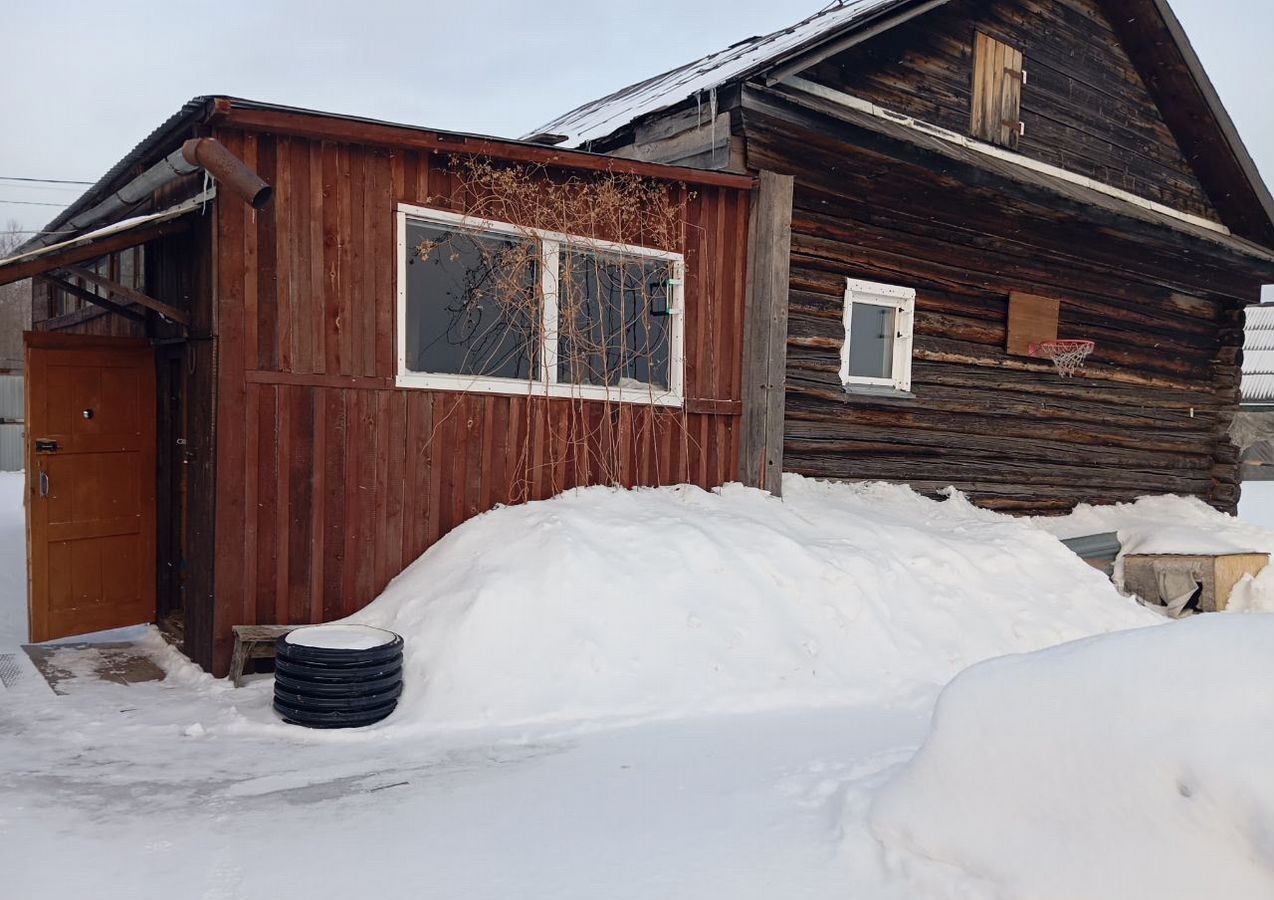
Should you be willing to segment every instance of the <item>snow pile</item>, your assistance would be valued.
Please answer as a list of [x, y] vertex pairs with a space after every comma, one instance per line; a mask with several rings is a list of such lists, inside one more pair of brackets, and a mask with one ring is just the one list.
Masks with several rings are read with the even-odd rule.
[[1274, 552], [1274, 531], [1222, 514], [1198, 498], [1169, 495], [1143, 497], [1134, 502], [1104, 506], [1082, 504], [1067, 517], [1034, 519], [1036, 525], [1063, 538], [1112, 531], [1118, 531], [1124, 554]]
[[[1041, 518], [1034, 520], [1035, 525], [1062, 538], [1116, 531], [1122, 545], [1122, 554], [1187, 554], [1274, 553], [1274, 530], [1220, 513], [1197, 498], [1162, 495], [1143, 497], [1132, 503], [1098, 506], [1082, 504], [1069, 516], [1061, 518]], [[1268, 568], [1255, 579], [1246, 578], [1236, 587], [1227, 610], [1234, 612], [1274, 612], [1274, 568]], [[1122, 584], [1122, 559], [1116, 564], [1115, 579]]]
[[1274, 614], [1274, 565], [1269, 565], [1254, 577], [1246, 575], [1235, 585], [1226, 607], [1226, 612], [1243, 613], [1265, 612]]
[[26, 598], [27, 583], [25, 517], [23, 502], [25, 483], [24, 472], [0, 472], [0, 544], [0, 596], [6, 600], [0, 604], [0, 647], [7, 648], [26, 642], [28, 637]]
[[1274, 897], [1274, 692], [1274, 617], [1205, 616], [1160, 627], [1092, 638], [1033, 654], [989, 661], [958, 676], [940, 696], [928, 740], [910, 763], [878, 796], [871, 813], [874, 831], [889, 847], [926, 859], [954, 865], [1000, 885], [1008, 897], [1129, 900], [1215, 897], [1236, 900]]
[[1252, 481], [1243, 483], [1238, 518], [1274, 531], [1274, 481]]
[[789, 476], [784, 501], [735, 485], [711, 493], [688, 487], [635, 490], [584, 488], [548, 501], [495, 510], [459, 527], [395, 579], [376, 602], [347, 620], [391, 629], [406, 637], [405, 694], [392, 723], [421, 722], [431, 727], [746, 711], [798, 706], [891, 702], [934, 691], [966, 666], [990, 657], [1044, 647], [1090, 634], [1162, 621], [1115, 591], [1110, 583], [1048, 535], [1024, 522], [974, 508], [961, 497], [932, 502], [899, 485], [827, 485]]

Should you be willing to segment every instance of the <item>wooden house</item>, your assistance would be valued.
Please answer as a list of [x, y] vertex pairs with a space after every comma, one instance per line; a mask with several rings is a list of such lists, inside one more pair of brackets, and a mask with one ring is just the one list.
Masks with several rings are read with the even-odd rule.
[[594, 483], [719, 485], [737, 478], [750, 177], [643, 163], [519, 142], [428, 130], [221, 97], [200, 97], [163, 124], [16, 256], [0, 263], [0, 283], [34, 276], [33, 332], [28, 335], [28, 501], [32, 638], [38, 640], [150, 620], [184, 628], [184, 652], [218, 674], [229, 665], [233, 625], [322, 622], [349, 614], [372, 600], [392, 577], [454, 526], [492, 507]]
[[[1232, 512], [1239, 497], [1238, 455], [1228, 433], [1238, 406], [1244, 310], [1274, 278], [1274, 203], [1166, 0], [846, 0], [774, 34], [753, 38], [590, 103], [541, 127], [538, 138], [632, 158], [759, 174], [751, 252], [755, 286], [748, 317], [742, 474], [749, 482], [777, 490], [781, 471], [828, 478], [906, 482], [924, 492], [955, 485], [985, 507], [1024, 513], [1064, 512], [1079, 502], [1117, 502], [1154, 492], [1192, 495]], [[1058, 339], [1092, 340], [1096, 348], [1077, 377], [1061, 378], [1045, 355]]]

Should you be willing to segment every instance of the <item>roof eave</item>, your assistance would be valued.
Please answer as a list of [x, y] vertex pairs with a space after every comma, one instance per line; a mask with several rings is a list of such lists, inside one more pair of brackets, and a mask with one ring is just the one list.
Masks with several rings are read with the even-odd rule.
[[144, 138], [70, 205], [51, 221], [38, 233], [13, 251], [13, 255], [18, 255], [34, 247], [40, 236], [55, 232], [65, 223], [80, 213], [91, 208], [111, 193], [121, 181], [133, 176], [135, 168], [146, 163], [151, 157], [171, 149], [176, 136], [185, 134], [194, 126], [203, 122], [211, 114], [215, 97], [211, 94], [194, 97]]
[[1274, 227], [1274, 198], [1206, 71], [1193, 46], [1167, 0], [1154, 0], [1207, 104], [1237, 161], [1251, 185], [1273, 229]]

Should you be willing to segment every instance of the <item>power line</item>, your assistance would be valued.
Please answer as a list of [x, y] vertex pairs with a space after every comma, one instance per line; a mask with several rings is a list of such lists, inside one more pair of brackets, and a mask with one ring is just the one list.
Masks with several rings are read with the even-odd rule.
[[0, 199], [0, 203], [8, 204], [27, 205], [46, 206], [50, 207], [65, 208], [69, 204], [60, 203], [20, 200], [4, 199]]
[[0, 176], [0, 181], [8, 181], [31, 182], [53, 184], [84, 185], [91, 185], [95, 182], [58, 179], [50, 179], [10, 176]]

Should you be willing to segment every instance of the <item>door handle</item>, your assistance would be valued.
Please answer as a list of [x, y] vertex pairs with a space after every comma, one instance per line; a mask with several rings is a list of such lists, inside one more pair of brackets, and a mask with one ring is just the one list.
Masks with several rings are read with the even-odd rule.
[[55, 452], [59, 450], [60, 446], [57, 440], [49, 439], [37, 439], [35, 442], [35, 450], [40, 453]]
[[39, 474], [39, 487], [40, 497], [47, 498], [49, 494], [50, 484], [48, 475], [46, 471], [41, 471]]

